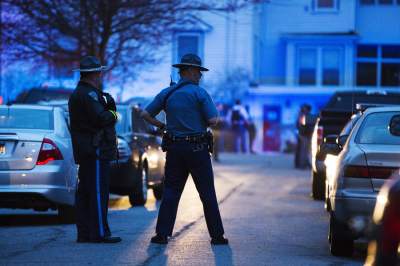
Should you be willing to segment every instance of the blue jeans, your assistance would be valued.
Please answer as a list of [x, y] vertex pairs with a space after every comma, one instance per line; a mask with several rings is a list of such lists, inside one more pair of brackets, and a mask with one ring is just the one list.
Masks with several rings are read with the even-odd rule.
[[111, 234], [108, 224], [107, 217], [108, 212], [109, 190], [109, 184], [110, 160], [93, 160], [79, 165], [79, 182], [75, 200], [76, 216], [76, 222], [78, 233], [78, 238], [83, 239], [93, 239], [105, 236], [110, 236]]
[[209, 153], [207, 147], [204, 145], [203, 149], [199, 151], [194, 151], [198, 145], [195, 143], [191, 143], [180, 141], [175, 141], [168, 148], [166, 158], [164, 188], [164, 192], [157, 220], [156, 233], [171, 236], [172, 234], [177, 212], [179, 201], [190, 172], [203, 205], [204, 213], [208, 230], [211, 238], [215, 238], [224, 234], [224, 232], [215, 191], [213, 171]]

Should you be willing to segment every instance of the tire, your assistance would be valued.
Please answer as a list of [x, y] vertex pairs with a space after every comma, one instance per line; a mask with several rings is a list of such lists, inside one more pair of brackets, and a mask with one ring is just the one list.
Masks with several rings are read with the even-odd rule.
[[158, 186], [153, 188], [153, 192], [154, 196], [157, 200], [162, 200], [164, 189], [163, 180], [162, 183]]
[[66, 224], [72, 224], [76, 223], [76, 217], [75, 206], [65, 205], [59, 205], [58, 208], [58, 215], [61, 223]]
[[343, 238], [340, 234], [340, 229], [338, 229], [338, 226], [334, 218], [331, 213], [330, 219], [329, 232], [330, 237], [329, 236], [328, 240], [330, 239], [330, 250], [332, 255], [335, 256], [341, 256], [350, 257], [353, 255], [354, 251], [354, 239], [347, 238]]
[[147, 168], [145, 165], [142, 169], [141, 176], [141, 182], [138, 183], [139, 187], [128, 195], [129, 197], [130, 204], [133, 206], [143, 206], [147, 201], [148, 180], [147, 173]]
[[326, 179], [325, 172], [320, 174], [316, 173], [312, 170], [312, 197], [316, 200], [325, 200], [325, 181]]

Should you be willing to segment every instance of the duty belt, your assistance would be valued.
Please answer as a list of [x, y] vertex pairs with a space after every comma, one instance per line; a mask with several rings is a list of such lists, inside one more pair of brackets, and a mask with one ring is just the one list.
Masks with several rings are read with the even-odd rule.
[[210, 153], [213, 153], [214, 142], [213, 141], [213, 136], [212, 134], [209, 130], [208, 132], [203, 134], [197, 135], [190, 135], [182, 137], [179, 137], [167, 132], [163, 135], [163, 137], [161, 145], [163, 152], [167, 151], [167, 147], [171, 145], [172, 142], [177, 141], [183, 141], [191, 143], [195, 143], [203, 145], [207, 145], [208, 148]]
[[206, 138], [205, 134], [201, 134], [203, 135], [190, 136], [180, 137], [172, 135], [172, 141], [183, 141], [191, 143], [199, 143], [206, 144], [207, 139]]

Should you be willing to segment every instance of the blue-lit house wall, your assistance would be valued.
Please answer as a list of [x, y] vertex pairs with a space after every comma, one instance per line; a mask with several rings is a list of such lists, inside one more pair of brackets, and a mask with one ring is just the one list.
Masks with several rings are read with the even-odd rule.
[[[272, 0], [265, 3], [254, 6], [253, 23], [253, 87], [249, 89], [246, 98], [249, 111], [257, 126], [257, 138], [253, 148], [259, 152], [282, 151], [288, 148], [286, 142], [296, 142], [294, 127], [300, 106], [305, 103], [312, 107], [311, 113], [317, 114], [336, 90], [369, 90], [373, 89], [398, 90], [399, 85], [394, 76], [400, 65], [400, 0], [335, 0], [331, 1], [317, 0]], [[382, 4], [388, 2], [392, 4]]]

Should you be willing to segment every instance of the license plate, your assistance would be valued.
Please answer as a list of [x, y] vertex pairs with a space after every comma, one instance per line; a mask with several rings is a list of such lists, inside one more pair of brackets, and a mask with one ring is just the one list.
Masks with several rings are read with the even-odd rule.
[[0, 155], [5, 155], [5, 145], [0, 145]]

